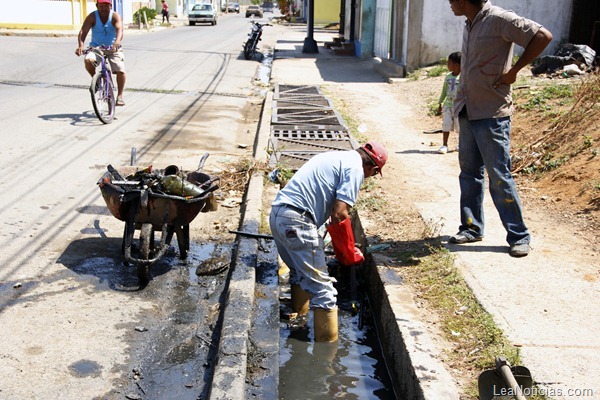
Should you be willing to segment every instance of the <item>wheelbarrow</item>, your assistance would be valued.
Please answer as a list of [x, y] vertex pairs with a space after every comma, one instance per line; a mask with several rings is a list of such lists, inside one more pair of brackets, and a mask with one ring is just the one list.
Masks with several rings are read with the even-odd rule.
[[526, 395], [531, 392], [533, 384], [533, 380], [529, 369], [523, 366], [510, 366], [505, 357], [498, 357], [495, 359], [496, 369], [487, 370], [481, 373], [478, 379], [479, 400], [510, 400], [514, 399], [521, 400], [526, 400]]
[[[189, 251], [189, 223], [201, 212], [216, 211], [216, 202], [214, 198], [214, 192], [218, 187], [219, 178], [210, 176], [201, 172], [208, 153], [203, 156], [196, 171], [188, 172], [181, 171], [175, 166], [169, 166], [163, 170], [141, 169], [135, 166], [135, 147], [132, 151], [132, 166], [120, 167], [120, 172], [109, 165], [107, 170], [97, 183], [108, 208], [114, 217], [125, 223], [121, 250], [126, 261], [137, 266], [138, 279], [144, 284], [150, 280], [150, 266], [161, 258], [169, 248], [174, 234], [176, 235], [181, 259], [186, 259]], [[180, 182], [180, 192], [175, 193], [167, 191], [161, 183], [168, 180]], [[133, 244], [136, 229], [140, 231], [138, 248], [135, 252]], [[162, 232], [160, 243], [155, 245], [155, 231]]]

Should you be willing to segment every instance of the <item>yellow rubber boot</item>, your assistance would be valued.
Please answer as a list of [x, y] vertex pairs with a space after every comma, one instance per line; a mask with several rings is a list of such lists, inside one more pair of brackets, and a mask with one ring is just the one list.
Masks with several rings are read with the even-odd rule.
[[279, 280], [282, 281], [287, 276], [289, 276], [290, 270], [289, 268], [281, 258], [282, 257], [278, 256], [278, 261], [279, 267], [278, 272]]
[[291, 284], [291, 294], [292, 310], [300, 315], [307, 314], [309, 310], [309, 306], [310, 296], [307, 292], [302, 289], [300, 285], [296, 284]]
[[338, 340], [338, 309], [336, 308], [328, 310], [321, 308], [314, 308], [314, 334], [316, 342], [332, 342]]

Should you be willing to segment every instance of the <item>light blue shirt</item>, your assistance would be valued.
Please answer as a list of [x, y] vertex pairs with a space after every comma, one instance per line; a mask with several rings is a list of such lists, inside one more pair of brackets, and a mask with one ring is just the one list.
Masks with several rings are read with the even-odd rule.
[[317, 226], [323, 225], [330, 216], [335, 200], [340, 200], [351, 206], [355, 204], [359, 191], [364, 179], [364, 172], [362, 166], [362, 158], [356, 150], [349, 151], [335, 151], [323, 153], [313, 157], [298, 170], [284, 188], [280, 190], [274, 201], [272, 206], [289, 205], [310, 212]]
[[95, 13], [95, 17], [96, 23], [91, 29], [92, 35], [90, 45], [94, 47], [101, 46], [112, 46], [116, 39], [116, 29], [112, 23], [113, 15], [114, 10], [111, 10], [107, 21], [105, 24], [102, 24], [98, 11], [96, 9]]

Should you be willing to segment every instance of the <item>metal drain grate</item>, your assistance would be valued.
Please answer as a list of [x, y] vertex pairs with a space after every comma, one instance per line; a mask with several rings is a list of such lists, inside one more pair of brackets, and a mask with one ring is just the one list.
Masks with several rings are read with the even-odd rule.
[[276, 100], [273, 101], [273, 109], [294, 108], [309, 109], [318, 108], [316, 109], [323, 108], [333, 109], [332, 105], [329, 99], [325, 98], [321, 96], [315, 97], [314, 95], [309, 97], [292, 97]]
[[314, 126], [318, 129], [325, 129], [324, 126], [342, 126], [340, 119], [335, 111], [326, 109], [314, 110], [282, 109], [277, 109], [272, 115], [272, 125], [310, 125]]
[[322, 96], [322, 94], [317, 86], [309, 85], [276, 85], [274, 92], [274, 99], [290, 97], [315, 96]]
[[271, 124], [271, 132], [270, 145], [272, 152], [270, 163], [271, 167], [277, 164], [296, 170], [315, 155], [328, 151], [339, 150], [351, 150], [357, 148], [358, 144], [351, 136], [341, 117], [334, 109], [330, 100], [321, 94], [320, 89], [315, 86], [276, 85], [274, 96]]
[[310, 131], [309, 129], [272, 129], [272, 138], [276, 140], [279, 139], [288, 139], [311, 140], [334, 140], [339, 139], [344, 140], [348, 137], [350, 137], [348, 131], [344, 129], [338, 130], [320, 130]]
[[271, 136], [271, 143], [273, 150], [270, 162], [271, 167], [278, 164], [291, 169], [296, 170], [300, 167], [313, 156], [324, 152], [337, 150], [339, 151], [356, 149], [359, 146], [346, 130], [318, 130], [314, 131], [284, 130], [273, 129]]

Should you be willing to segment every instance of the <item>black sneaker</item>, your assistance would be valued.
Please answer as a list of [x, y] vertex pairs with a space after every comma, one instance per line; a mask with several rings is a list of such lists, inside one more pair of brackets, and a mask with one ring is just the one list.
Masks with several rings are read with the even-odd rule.
[[482, 241], [483, 237], [481, 236], [477, 236], [472, 233], [469, 231], [463, 231], [459, 232], [455, 235], [450, 237], [449, 240], [450, 243], [461, 244], [475, 242]]

